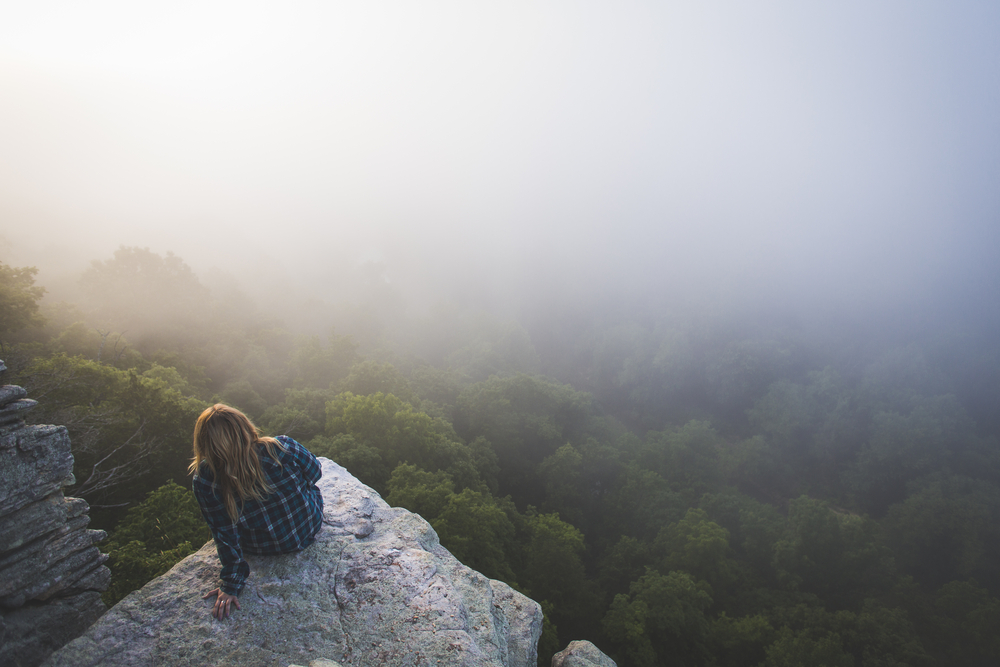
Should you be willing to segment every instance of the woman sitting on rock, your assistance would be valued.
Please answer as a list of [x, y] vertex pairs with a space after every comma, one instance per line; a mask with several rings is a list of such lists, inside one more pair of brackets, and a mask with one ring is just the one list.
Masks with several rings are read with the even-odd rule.
[[262, 437], [248, 417], [238, 410], [217, 403], [203, 412], [197, 420], [194, 431], [194, 457], [188, 471], [193, 473], [193, 490], [213, 536], [222, 566], [220, 587], [209, 592], [203, 599], [217, 595], [212, 613], [218, 620], [229, 616], [231, 605], [240, 608], [238, 597], [250, 572], [249, 566], [242, 556], [244, 551], [257, 554], [275, 554], [299, 551], [311, 544], [322, 525], [323, 500], [316, 483], [321, 478], [321, 469], [316, 457], [296, 441], [286, 436], [276, 438]]

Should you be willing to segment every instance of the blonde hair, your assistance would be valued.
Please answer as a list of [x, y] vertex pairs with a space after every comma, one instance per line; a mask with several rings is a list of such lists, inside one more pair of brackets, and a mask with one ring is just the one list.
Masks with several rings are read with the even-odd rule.
[[193, 443], [193, 459], [188, 469], [189, 474], [197, 472], [202, 462], [207, 463], [231, 519], [235, 522], [239, 517], [243, 501], [251, 498], [259, 500], [268, 496], [272, 490], [261, 465], [257, 445], [263, 445], [268, 455], [277, 462], [277, 450], [284, 450], [284, 446], [274, 438], [261, 436], [258, 430], [248, 417], [237, 409], [221, 404], [215, 404], [202, 412], [195, 425]]

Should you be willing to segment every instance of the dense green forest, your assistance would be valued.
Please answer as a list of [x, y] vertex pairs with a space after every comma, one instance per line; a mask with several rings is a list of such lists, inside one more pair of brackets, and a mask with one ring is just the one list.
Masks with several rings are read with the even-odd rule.
[[108, 530], [113, 580], [106, 600], [113, 603], [208, 540], [186, 474], [194, 418], [216, 400], [242, 408], [267, 434], [293, 436], [317, 455], [333, 458], [396, 505], [421, 513], [459, 560], [540, 600], [546, 616], [539, 665], [573, 639], [588, 638], [623, 665], [793, 666], [996, 665], [1000, 659], [1000, 409], [1000, 342], [988, 332], [962, 326], [887, 331], [875, 325], [841, 329], [762, 313], [738, 316], [708, 305], [646, 308], [626, 303], [598, 310], [571, 303], [509, 319], [452, 303], [416, 311], [378, 282], [353, 306], [289, 300], [310, 323], [321, 310], [337, 325], [322, 335], [309, 335], [292, 309], [274, 317], [231, 285], [207, 285], [179, 257], [124, 247], [80, 275], [72, 303], [46, 298], [33, 270], [0, 264], [0, 338], [8, 383], [21, 384], [38, 403], [32, 421], [67, 425], [74, 445], [76, 485], [67, 491], [91, 502], [94, 526]]

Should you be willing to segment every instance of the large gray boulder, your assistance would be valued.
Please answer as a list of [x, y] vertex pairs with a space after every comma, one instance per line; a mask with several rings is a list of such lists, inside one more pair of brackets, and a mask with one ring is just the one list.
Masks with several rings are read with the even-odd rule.
[[439, 544], [435, 531], [418, 515], [387, 505], [376, 493], [329, 459], [321, 459], [325, 522], [314, 544], [298, 554], [248, 557], [252, 573], [240, 598], [241, 609], [222, 622], [210, 617], [211, 601], [201, 601], [201, 596], [217, 586], [220, 567], [213, 542], [121, 601], [83, 635], [52, 655], [46, 664], [55, 667], [102, 665], [109, 666], [233, 665], [286, 667], [291, 664], [390, 665], [487, 665], [510, 667], [535, 667], [542, 617], [539, 605], [500, 582], [491, 580], [461, 564]]

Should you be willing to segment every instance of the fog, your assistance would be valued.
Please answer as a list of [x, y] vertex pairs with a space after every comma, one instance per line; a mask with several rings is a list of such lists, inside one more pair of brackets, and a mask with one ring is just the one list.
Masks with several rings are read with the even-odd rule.
[[734, 308], [869, 313], [996, 322], [1000, 192], [1000, 7], [985, 3], [899, 3], [804, 6], [799, 3], [508, 2], [504, 3], [215, 3], [37, 2], [6, 8], [0, 34], [0, 260], [41, 268], [39, 282], [56, 293], [94, 259], [107, 259], [120, 244], [174, 252], [203, 277], [227, 275], [255, 295], [299, 293], [323, 300], [347, 299], [364, 281], [382, 281], [415, 304], [448, 301], [517, 315], [568, 302], [658, 308], [668, 301], [711, 302]]

